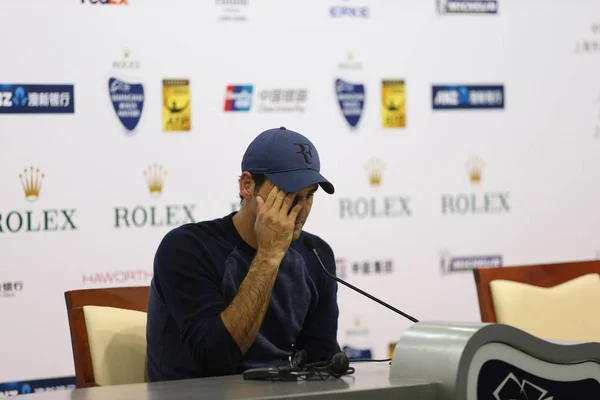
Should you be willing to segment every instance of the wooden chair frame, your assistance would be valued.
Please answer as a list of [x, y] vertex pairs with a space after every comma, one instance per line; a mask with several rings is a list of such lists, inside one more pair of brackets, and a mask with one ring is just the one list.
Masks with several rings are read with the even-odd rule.
[[481, 318], [482, 322], [486, 322], [497, 323], [497, 318], [495, 312], [490, 286], [490, 282], [494, 280], [505, 280], [514, 281], [546, 288], [552, 287], [586, 274], [592, 273], [596, 273], [600, 274], [600, 260], [594, 260], [592, 261], [582, 261], [548, 264], [535, 264], [511, 267], [501, 267], [474, 269], [473, 272], [477, 290]]
[[84, 306], [105, 306], [147, 312], [148, 302], [149, 286], [142, 286], [138, 287], [126, 287], [93, 289], [68, 291], [64, 293], [66, 304], [71, 337], [74, 364], [76, 375], [76, 387], [81, 388], [98, 386], [95, 381], [91, 356], [83, 309]]

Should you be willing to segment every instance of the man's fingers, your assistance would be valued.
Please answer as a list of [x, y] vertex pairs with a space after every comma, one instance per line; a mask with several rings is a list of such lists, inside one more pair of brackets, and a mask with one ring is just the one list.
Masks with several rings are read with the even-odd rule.
[[283, 216], [287, 216], [293, 204], [296, 194], [294, 193], [288, 193], [284, 199], [281, 207], [280, 212]]
[[271, 208], [279, 191], [278, 187], [274, 185], [270, 191], [265, 202], [265, 209], [267, 210]]
[[279, 190], [279, 191], [276, 195], [272, 205], [271, 208], [275, 210], [275, 212], [279, 212], [279, 211], [286, 196], [286, 192], [282, 191], [284, 190]]
[[265, 202], [260, 195], [256, 197], [257, 205], [257, 209], [258, 213], [261, 213], [263, 208], [265, 204]]
[[301, 203], [297, 203], [292, 209], [290, 213], [289, 212], [289, 217], [294, 223], [303, 205]]

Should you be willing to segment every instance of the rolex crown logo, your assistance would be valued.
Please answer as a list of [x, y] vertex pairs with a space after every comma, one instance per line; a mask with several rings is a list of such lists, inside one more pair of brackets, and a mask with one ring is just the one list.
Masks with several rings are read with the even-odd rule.
[[369, 179], [369, 183], [371, 186], [376, 188], [380, 186], [381, 183], [383, 170], [385, 169], [385, 165], [383, 161], [379, 159], [374, 158], [367, 161], [366, 167], [368, 174]]
[[470, 178], [472, 184], [479, 184], [481, 180], [482, 172], [484, 165], [484, 163], [482, 159], [476, 156], [472, 156], [468, 161], [466, 167], [469, 174]]
[[167, 171], [163, 169], [162, 165], [154, 164], [149, 166], [144, 172], [151, 197], [157, 198], [161, 195], [167, 173]]
[[19, 175], [24, 193], [27, 200], [31, 202], [35, 202], [39, 197], [41, 189], [43, 179], [45, 175], [40, 172], [39, 168], [34, 168], [32, 165], [29, 169], [25, 168], [23, 173]]

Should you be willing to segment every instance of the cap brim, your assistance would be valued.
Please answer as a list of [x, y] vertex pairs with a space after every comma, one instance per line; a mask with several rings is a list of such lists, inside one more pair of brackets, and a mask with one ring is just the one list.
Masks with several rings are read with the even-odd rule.
[[329, 194], [333, 194], [335, 190], [333, 185], [317, 171], [309, 169], [303, 169], [299, 170], [271, 173], [265, 173], [266, 177], [272, 181], [274, 185], [287, 192], [296, 192], [302, 190], [315, 184], [319, 184], [324, 191]]

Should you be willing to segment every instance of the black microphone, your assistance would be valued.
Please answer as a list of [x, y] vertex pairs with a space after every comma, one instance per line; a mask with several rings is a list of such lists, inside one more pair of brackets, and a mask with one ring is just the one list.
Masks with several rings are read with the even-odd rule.
[[304, 243], [306, 247], [314, 253], [318, 260], [321, 266], [325, 272], [330, 278], [335, 280], [339, 282], [382, 305], [406, 318], [414, 322], [419, 322], [417, 319], [403, 312], [384, 302], [354, 286], [346, 282], [334, 275], [329, 272], [324, 265], [319, 256], [316, 250], [314, 239], [312, 237], [306, 236], [304, 239]]

